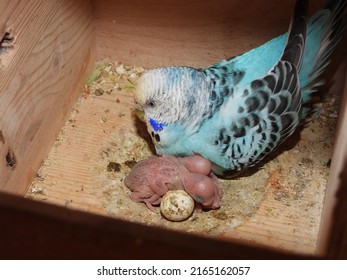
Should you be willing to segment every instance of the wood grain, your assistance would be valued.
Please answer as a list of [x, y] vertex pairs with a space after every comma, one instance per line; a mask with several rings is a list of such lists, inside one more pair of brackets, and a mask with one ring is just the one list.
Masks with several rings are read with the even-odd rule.
[[[136, 0], [122, 0], [114, 1], [101, 0], [95, 2], [95, 14], [97, 41], [97, 49], [98, 59], [109, 58], [129, 65], [141, 65], [145, 67], [153, 67], [173, 65], [187, 65], [195, 67], [203, 67], [221, 60], [247, 51], [287, 31], [295, 1], [269, 0], [265, 1], [249, 0], [234, 0], [206, 1], [194, 0], [190, 1], [182, 0], [167, 1], [153, 0], [146, 1]], [[311, 1], [310, 6], [312, 11], [320, 7], [324, 1]]]
[[[33, 177], [37, 171], [61, 127], [84, 81], [85, 76], [94, 62], [92, 7], [90, 2], [61, 0], [62, 1], [8, 1], [2, 0], [0, 4], [1, 10], [0, 31], [10, 33], [13, 38], [13, 48], [0, 54], [0, 128], [4, 140], [0, 145], [0, 188], [8, 192], [24, 195]], [[8, 163], [8, 156], [9, 152], [16, 161], [15, 167]]]
[[171, 231], [156, 227], [150, 227], [79, 211], [75, 211], [39, 202], [31, 201], [11, 195], [0, 193], [0, 218], [1, 222], [0, 241], [0, 259], [295, 259], [312, 258], [312, 256], [298, 255], [287, 253], [280, 250], [271, 250], [265, 247], [257, 247], [253, 245], [247, 245], [235, 240], [227, 242], [198, 236]]
[[322, 219], [318, 241], [317, 253], [322, 255], [327, 254], [332, 258], [338, 258], [347, 259], [347, 229], [346, 225], [347, 195], [347, 111], [347, 83], [346, 70], [344, 73], [340, 73], [345, 76], [344, 98], [341, 103], [340, 117], [337, 129], [337, 136], [335, 142], [335, 146], [331, 168], [331, 173], [329, 177], [328, 186], [323, 209]]

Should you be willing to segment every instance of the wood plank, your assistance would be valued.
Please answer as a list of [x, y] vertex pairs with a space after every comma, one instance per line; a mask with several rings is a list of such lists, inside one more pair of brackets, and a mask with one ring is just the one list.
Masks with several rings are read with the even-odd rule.
[[228, 242], [171, 231], [156, 227], [150, 227], [79, 211], [75, 211], [39, 202], [31, 201], [0, 192], [0, 218], [1, 222], [0, 241], [0, 259], [292, 259], [313, 258], [310, 256], [290, 254], [279, 250], [269, 250], [269, 248], [243, 244], [239, 242]]
[[[42, 200], [70, 208], [107, 215], [105, 207], [104, 192], [108, 189], [102, 185], [98, 177], [98, 164], [103, 143], [107, 140], [112, 133], [121, 133], [122, 130], [133, 126], [132, 109], [133, 111], [133, 101], [129, 93], [121, 91], [111, 96], [105, 94], [102, 96], [96, 96], [93, 94], [88, 94], [80, 97], [73, 109], [69, 118], [53, 146], [39, 173], [27, 195], [28, 198]], [[43, 191], [37, 193], [36, 188]], [[101, 120], [107, 116], [107, 121]], [[102, 169], [106, 171], [106, 165]]]
[[[341, 103], [340, 118], [337, 130], [337, 135], [333, 157], [334, 159], [331, 166], [331, 172], [328, 183], [329, 187], [326, 194], [318, 242], [317, 254], [327, 255], [331, 258], [347, 259], [347, 230], [346, 223], [347, 201], [347, 187], [347, 133], [347, 78], [345, 76], [344, 98]], [[346, 70], [344, 74], [346, 76]]]
[[[183, 0], [166, 1], [154, 0], [145, 1], [137, 0], [99, 0], [94, 2], [95, 7], [98, 60], [107, 58], [131, 65], [140, 65], [149, 68], [153, 67], [173, 65], [187, 65], [195, 67], [203, 67], [221, 60], [247, 51], [287, 31], [294, 6], [295, 0], [288, 1], [274, 0], [261, 1], [253, 0], [221, 0], [217, 2], [205, 0], [193, 0], [189, 1]], [[323, 5], [324, 1], [310, 1], [310, 7], [313, 12]]]
[[12, 48], [0, 53], [0, 130], [4, 139], [0, 142], [0, 188], [8, 192], [24, 195], [26, 191], [66, 118], [69, 111], [84, 81], [85, 73], [89, 71], [94, 64], [94, 36], [92, 8], [90, 1], [70, 1], [66, 0], [50, 1], [30, 0], [32, 1], [0, 1], [1, 8], [0, 31], [7, 32], [13, 37]]

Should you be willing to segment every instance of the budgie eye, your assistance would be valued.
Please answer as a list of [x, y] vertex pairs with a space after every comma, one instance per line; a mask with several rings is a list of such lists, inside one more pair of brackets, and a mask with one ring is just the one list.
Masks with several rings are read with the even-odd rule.
[[151, 108], [154, 108], [155, 106], [155, 101], [152, 99], [151, 99], [147, 101], [146, 105]]

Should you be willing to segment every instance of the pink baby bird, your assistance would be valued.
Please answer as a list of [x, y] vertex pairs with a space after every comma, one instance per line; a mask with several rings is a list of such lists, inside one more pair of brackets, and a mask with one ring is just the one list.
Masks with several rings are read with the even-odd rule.
[[222, 193], [216, 177], [210, 172], [211, 168], [211, 163], [206, 159], [198, 155], [182, 158], [166, 155], [160, 156], [153, 156], [139, 162], [135, 166], [130, 173], [125, 179], [124, 183], [132, 192], [130, 196], [133, 201], [138, 202], [144, 202], [149, 209], [155, 212], [154, 206], [160, 204], [162, 196], [169, 190], [178, 189], [184, 189], [195, 201], [197, 210], [201, 210], [201, 208], [210, 209], [215, 209], [220, 207]]

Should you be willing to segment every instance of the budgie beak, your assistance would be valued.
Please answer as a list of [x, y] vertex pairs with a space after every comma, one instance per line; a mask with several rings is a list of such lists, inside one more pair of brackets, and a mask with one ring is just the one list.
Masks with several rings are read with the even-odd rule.
[[138, 118], [143, 122], [145, 122], [145, 115], [143, 110], [135, 109], [135, 113]]
[[145, 94], [143, 94], [144, 87], [145, 89], [146, 87], [146, 83], [143, 82], [140, 77], [140, 79], [137, 84], [134, 94], [135, 106], [135, 113], [138, 118], [142, 121], [145, 122], [145, 113], [143, 107], [144, 103], [145, 105], [146, 99]]
[[136, 100], [135, 98], [135, 105], [134, 103], [135, 109], [135, 114], [141, 121], [145, 122], [145, 115], [144, 111], [142, 107]]

